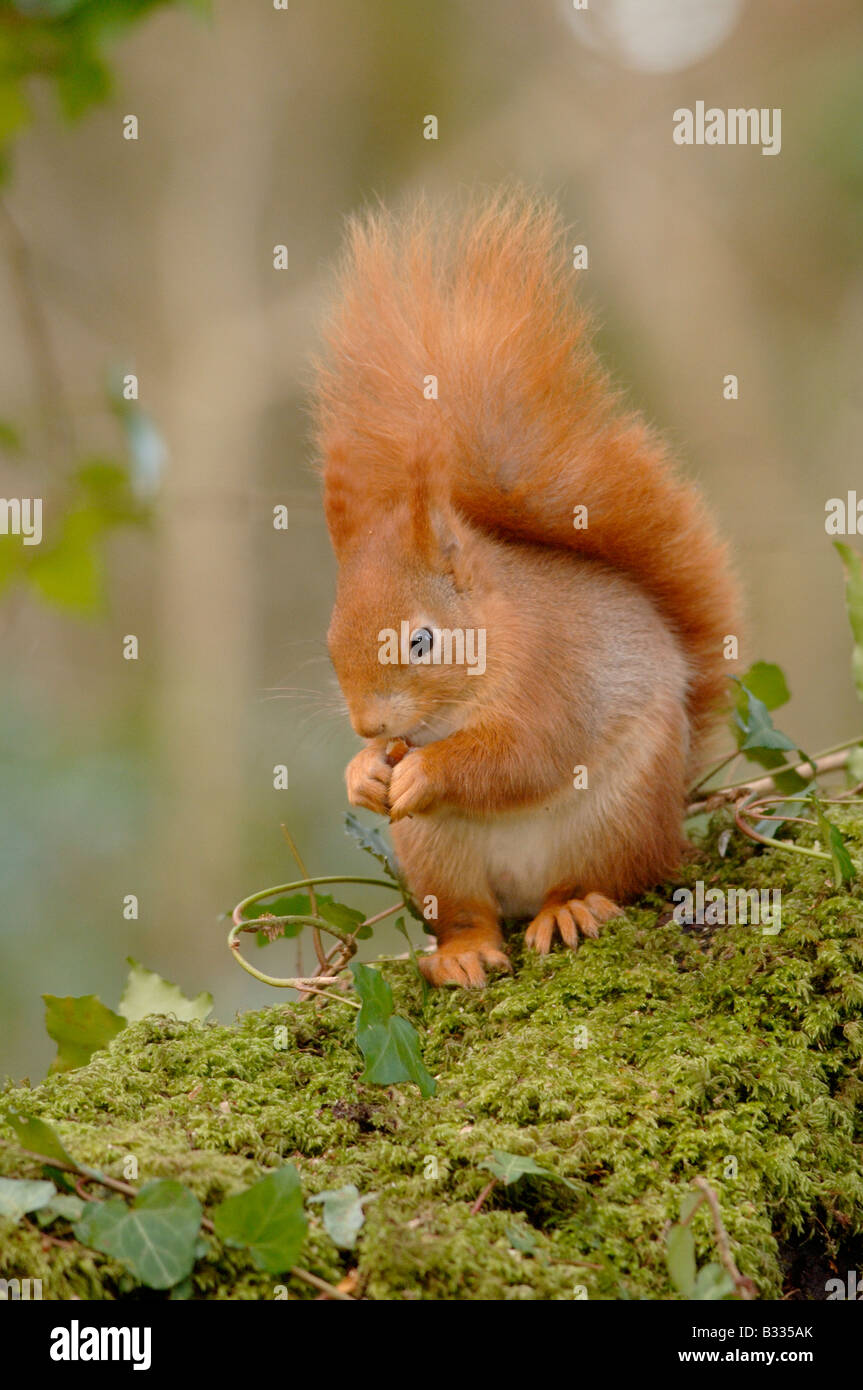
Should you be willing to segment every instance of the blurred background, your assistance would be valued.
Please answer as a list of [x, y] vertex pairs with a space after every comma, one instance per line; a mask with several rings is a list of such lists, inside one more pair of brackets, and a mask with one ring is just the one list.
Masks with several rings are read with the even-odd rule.
[[[212, 989], [219, 1019], [279, 997], [231, 963], [220, 916], [251, 891], [299, 877], [278, 826], [287, 823], [312, 873], [376, 873], [376, 866], [344, 836], [343, 766], [359, 746], [339, 708], [323, 642], [335, 582], [308, 442], [308, 376], [345, 215], [368, 200], [494, 184], [511, 175], [558, 197], [590, 264], [580, 281], [599, 318], [601, 351], [617, 377], [669, 437], [730, 535], [748, 595], [749, 632], [743, 659], [780, 662], [793, 692], [781, 726], [815, 751], [859, 730], [840, 564], [825, 533], [825, 502], [863, 484], [863, 10], [858, 0], [591, 0], [587, 11], [566, 0], [291, 0], [288, 10], [263, 1], [0, 0], [0, 496], [45, 498], [42, 546], [0, 535], [0, 1072], [39, 1079], [52, 1056], [40, 994], [96, 994], [116, 1008], [130, 954], [191, 992]], [[758, 147], [679, 147], [672, 142], [672, 113], [702, 100], [709, 106], [782, 108], [782, 154], [765, 158]], [[270, 974], [295, 970], [295, 941], [248, 953]], [[375, 937], [370, 954], [405, 945], [390, 929]], [[354, 905], [380, 909], [390, 898], [355, 892]], [[723, 400], [725, 374], [739, 376], [739, 400]], [[273, 506], [289, 507], [289, 530], [273, 529]], [[289, 789], [273, 789], [274, 765], [288, 766]], [[288, 246], [289, 268], [273, 268], [275, 245]], [[438, 140], [422, 137], [426, 115], [438, 116]], [[126, 636], [138, 637], [138, 660], [123, 659]], [[138, 377], [138, 400], [123, 398], [127, 375]], [[128, 894], [138, 896], [138, 920], [123, 917]], [[128, 115], [138, 117], [138, 139], [123, 138]]]

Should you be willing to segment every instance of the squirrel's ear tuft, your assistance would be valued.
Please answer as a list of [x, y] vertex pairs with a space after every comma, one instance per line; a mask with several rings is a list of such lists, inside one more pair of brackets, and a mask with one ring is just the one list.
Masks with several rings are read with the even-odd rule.
[[432, 504], [428, 511], [429, 531], [434, 551], [439, 558], [451, 565], [462, 550], [462, 538], [458, 531], [454, 517], [437, 504]]
[[362, 528], [369, 502], [368, 495], [363, 493], [351, 464], [348, 448], [342, 441], [332, 445], [326, 455], [323, 470], [324, 491], [323, 496], [324, 514], [335, 554], [340, 559], [352, 540]]
[[472, 568], [470, 558], [473, 549], [469, 544], [469, 528], [450, 507], [434, 502], [428, 507], [425, 518], [425, 540], [424, 554], [430, 568], [449, 577], [454, 583], [457, 590], [463, 591], [471, 588]]

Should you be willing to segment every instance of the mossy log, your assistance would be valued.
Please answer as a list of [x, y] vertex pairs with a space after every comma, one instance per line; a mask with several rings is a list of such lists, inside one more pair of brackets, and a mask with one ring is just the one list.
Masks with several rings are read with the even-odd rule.
[[[679, 884], [781, 890], [781, 931], [773, 935], [758, 924], [684, 927], [669, 917], [671, 885], [643, 899], [575, 955], [560, 947], [545, 960], [527, 956], [513, 937], [514, 976], [498, 978], [483, 991], [423, 993], [411, 961], [385, 964], [398, 1012], [415, 1022], [438, 1091], [426, 1100], [411, 1083], [383, 1088], [362, 1083], [353, 1009], [312, 1001], [265, 1006], [228, 1026], [154, 1017], [128, 1027], [84, 1067], [7, 1093], [7, 1104], [52, 1123], [76, 1160], [120, 1178], [128, 1156], [137, 1158], [139, 1181], [162, 1175], [188, 1183], [208, 1209], [288, 1158], [297, 1165], [307, 1195], [353, 1183], [369, 1200], [355, 1250], [338, 1250], [313, 1205], [301, 1265], [367, 1299], [665, 1299], [677, 1297], [665, 1260], [665, 1233], [698, 1175], [717, 1192], [735, 1263], [763, 1297], [824, 1297], [824, 1281], [863, 1253], [863, 906], [859, 887], [837, 891], [819, 862], [733, 840], [724, 859], [717, 852], [720, 816]], [[16, 1225], [0, 1219], [0, 1275], [42, 1280], [43, 1298], [140, 1298], [143, 1292], [121, 1265], [76, 1243], [69, 1227], [52, 1227], [53, 1242], [27, 1218]], [[193, 1298], [273, 1299], [276, 1281], [255, 1268], [247, 1254], [212, 1243], [193, 1271]], [[495, 1150], [527, 1156], [570, 1181], [566, 1185], [534, 1176], [494, 1187], [473, 1211], [491, 1176], [483, 1164]], [[9, 1130], [1, 1129], [0, 1174], [39, 1177], [39, 1164], [23, 1157]], [[713, 1224], [706, 1205], [693, 1218], [699, 1265], [718, 1258]], [[837, 818], [859, 864], [863, 826], [846, 812]], [[317, 1297], [316, 1290], [286, 1275], [288, 1297]]]

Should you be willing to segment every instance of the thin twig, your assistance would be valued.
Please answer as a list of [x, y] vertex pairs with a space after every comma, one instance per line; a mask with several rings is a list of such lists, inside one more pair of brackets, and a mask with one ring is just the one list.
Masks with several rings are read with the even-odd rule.
[[488, 1197], [497, 1185], [499, 1180], [494, 1176], [489, 1183], [484, 1187], [470, 1209], [470, 1215], [477, 1215]]
[[718, 1249], [721, 1262], [732, 1279], [741, 1298], [748, 1301], [754, 1300], [758, 1293], [753, 1281], [739, 1272], [731, 1253], [729, 1239], [723, 1223], [717, 1195], [705, 1178], [699, 1176], [694, 1179], [694, 1185], [699, 1188], [710, 1205]]
[[[804, 769], [810, 770], [813, 765], [807, 761], [803, 761], [777, 768], [769, 775], [756, 779], [730, 785], [711, 792], [709, 796], [700, 801], [690, 803], [687, 807], [686, 815], [693, 815], [705, 811], [713, 810], [736, 800], [745, 795], [769, 791], [775, 787], [775, 778], [790, 770], [800, 772]], [[847, 764], [850, 751], [837, 751], [814, 758], [814, 767], [816, 774], [837, 770]], [[855, 744], [860, 742], [859, 736]]]
[[[280, 829], [290, 848], [302, 875], [308, 880], [309, 874], [291, 834], [286, 824], [282, 823]], [[313, 927], [313, 943], [319, 966], [323, 965], [325, 960], [319, 928]], [[317, 902], [314, 885], [309, 885], [309, 897], [312, 916], [318, 916]], [[302, 963], [301, 936], [297, 940], [297, 976], [303, 976]]]

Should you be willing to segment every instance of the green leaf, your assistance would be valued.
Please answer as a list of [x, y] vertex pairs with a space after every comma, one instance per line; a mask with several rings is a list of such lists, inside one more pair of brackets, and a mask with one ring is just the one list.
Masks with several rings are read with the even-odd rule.
[[388, 876], [400, 884], [400, 877], [389, 848], [380, 831], [362, 824], [354, 812], [346, 812], [345, 817], [345, 825], [347, 834], [356, 841], [360, 848], [371, 854], [380, 862]]
[[841, 559], [845, 573], [846, 605], [854, 642], [852, 657], [852, 671], [858, 696], [863, 701], [863, 563], [859, 554], [843, 543], [834, 540], [834, 545]]
[[500, 1181], [507, 1185], [517, 1182], [525, 1176], [537, 1176], [559, 1182], [575, 1190], [576, 1185], [569, 1180], [538, 1164], [531, 1158], [513, 1154], [504, 1151], [494, 1150], [491, 1158], [482, 1162], [479, 1166], [487, 1169]]
[[4, 418], [0, 423], [0, 449], [9, 454], [19, 454], [23, 448], [21, 436], [16, 426]]
[[767, 705], [740, 682], [741, 690], [746, 702], [746, 709], [742, 715], [738, 710], [735, 715], [736, 722], [744, 737], [740, 744], [741, 750], [756, 749], [783, 750], [794, 751], [797, 745], [786, 735], [774, 727]]
[[391, 987], [379, 970], [354, 961], [350, 966], [361, 1003], [361, 1007], [357, 1022], [357, 1034], [358, 1040], [362, 1032], [374, 1026], [386, 1024], [392, 1016], [394, 1007]]
[[127, 962], [131, 968], [119, 1006], [119, 1011], [128, 1022], [135, 1022], [152, 1015], [172, 1014], [180, 1021], [204, 1021], [213, 1009], [213, 996], [204, 990], [193, 999], [188, 999], [175, 984], [165, 980], [155, 972], [148, 970], [129, 956]]
[[537, 1238], [530, 1229], [522, 1230], [515, 1226], [508, 1226], [505, 1232], [505, 1236], [511, 1248], [530, 1256], [534, 1255], [537, 1247]]
[[364, 1223], [364, 1216], [361, 1198], [357, 1186], [348, 1184], [339, 1189], [326, 1191], [310, 1197], [310, 1203], [322, 1203], [324, 1227], [333, 1241], [339, 1248], [350, 1249], [354, 1247], [358, 1233]]
[[101, 526], [99, 516], [91, 509], [80, 507], [66, 516], [59, 540], [52, 546], [38, 552], [29, 563], [27, 572], [30, 583], [43, 600], [59, 608], [84, 615], [94, 613], [102, 607], [104, 598], [104, 562], [95, 541]]
[[0, 81], [0, 142], [5, 142], [18, 133], [28, 124], [31, 118], [30, 108], [20, 82], [4, 72]]
[[228, 1245], [249, 1248], [256, 1266], [270, 1273], [281, 1273], [294, 1264], [300, 1252], [307, 1228], [299, 1176], [293, 1164], [288, 1163], [241, 1193], [225, 1200], [217, 1209], [213, 1218], [216, 1234]]
[[408, 1020], [395, 1015], [386, 1025], [377, 1025], [368, 1031], [361, 1045], [366, 1064], [361, 1080], [373, 1084], [386, 1085], [412, 1081], [417, 1084], [423, 1097], [428, 1098], [435, 1094], [436, 1083], [423, 1064], [418, 1034]]
[[95, 1052], [107, 1046], [116, 1034], [126, 1026], [126, 1020], [118, 1016], [94, 995], [78, 997], [57, 997], [46, 994], [42, 996], [46, 1006], [45, 1024], [48, 1034], [58, 1044], [58, 1052], [49, 1069], [49, 1073], [66, 1072], [86, 1064]]
[[687, 1222], [694, 1211], [701, 1203], [704, 1200], [701, 1192], [695, 1191], [686, 1194], [681, 1203], [680, 1214], [680, 1222]]
[[856, 877], [856, 872], [843, 838], [839, 830], [827, 817], [817, 796], [813, 793], [811, 797], [819, 827], [820, 833], [831, 856], [833, 884], [838, 889]]
[[323, 919], [341, 930], [351, 933], [365, 920], [365, 913], [337, 902], [326, 896], [321, 896], [317, 898], [318, 908], [318, 913]]
[[37, 1220], [41, 1226], [47, 1226], [59, 1218], [74, 1222], [80, 1218], [87, 1204], [79, 1197], [70, 1193], [59, 1193], [37, 1213]]
[[4, 1217], [17, 1224], [26, 1213], [35, 1211], [46, 1206], [56, 1195], [57, 1190], [53, 1182], [42, 1180], [0, 1178], [0, 1217]]
[[419, 1036], [411, 1024], [405, 1019], [393, 1014], [392, 990], [380, 972], [355, 961], [350, 964], [362, 1006], [357, 1018], [356, 1039], [366, 1064], [362, 1080], [373, 1084], [386, 1085], [414, 1081], [425, 1098], [434, 1095], [436, 1088], [435, 1080], [426, 1069], [422, 1060]]
[[74, 1227], [75, 1237], [85, 1245], [119, 1260], [139, 1282], [153, 1289], [168, 1289], [191, 1274], [202, 1213], [201, 1203], [190, 1190], [176, 1180], [156, 1179], [146, 1183], [129, 1206], [120, 1196], [88, 1205], [83, 1215]]
[[76, 121], [92, 106], [106, 100], [111, 91], [111, 78], [109, 70], [96, 53], [90, 51], [79, 42], [68, 55], [66, 66], [56, 73], [57, 93], [62, 113], [67, 121]]
[[5, 1120], [13, 1130], [21, 1147], [42, 1157], [47, 1161], [54, 1160], [77, 1167], [75, 1161], [66, 1150], [54, 1130], [40, 1119], [27, 1117], [10, 1108], [3, 1112]]
[[73, 479], [82, 504], [102, 528], [123, 523], [136, 523], [141, 521], [145, 514], [141, 506], [133, 496], [126, 467], [112, 458], [95, 456], [87, 459], [77, 468]]
[[851, 749], [848, 758], [847, 769], [849, 780], [849, 785], [856, 786], [863, 781], [863, 746], [859, 745]]
[[693, 1233], [689, 1226], [675, 1224], [669, 1230], [666, 1239], [666, 1258], [670, 1276], [677, 1290], [686, 1298], [692, 1298], [696, 1277], [695, 1247]]
[[735, 1295], [736, 1291], [733, 1279], [719, 1264], [711, 1263], [702, 1267], [699, 1271], [693, 1287], [691, 1297], [695, 1300], [712, 1301], [725, 1299]]
[[[789, 701], [790, 694], [784, 673], [777, 664], [760, 661], [755, 663], [739, 679], [742, 687], [749, 691], [771, 711], [777, 709]], [[736, 701], [738, 713], [744, 718], [747, 710], [747, 702], [742, 688]]]

